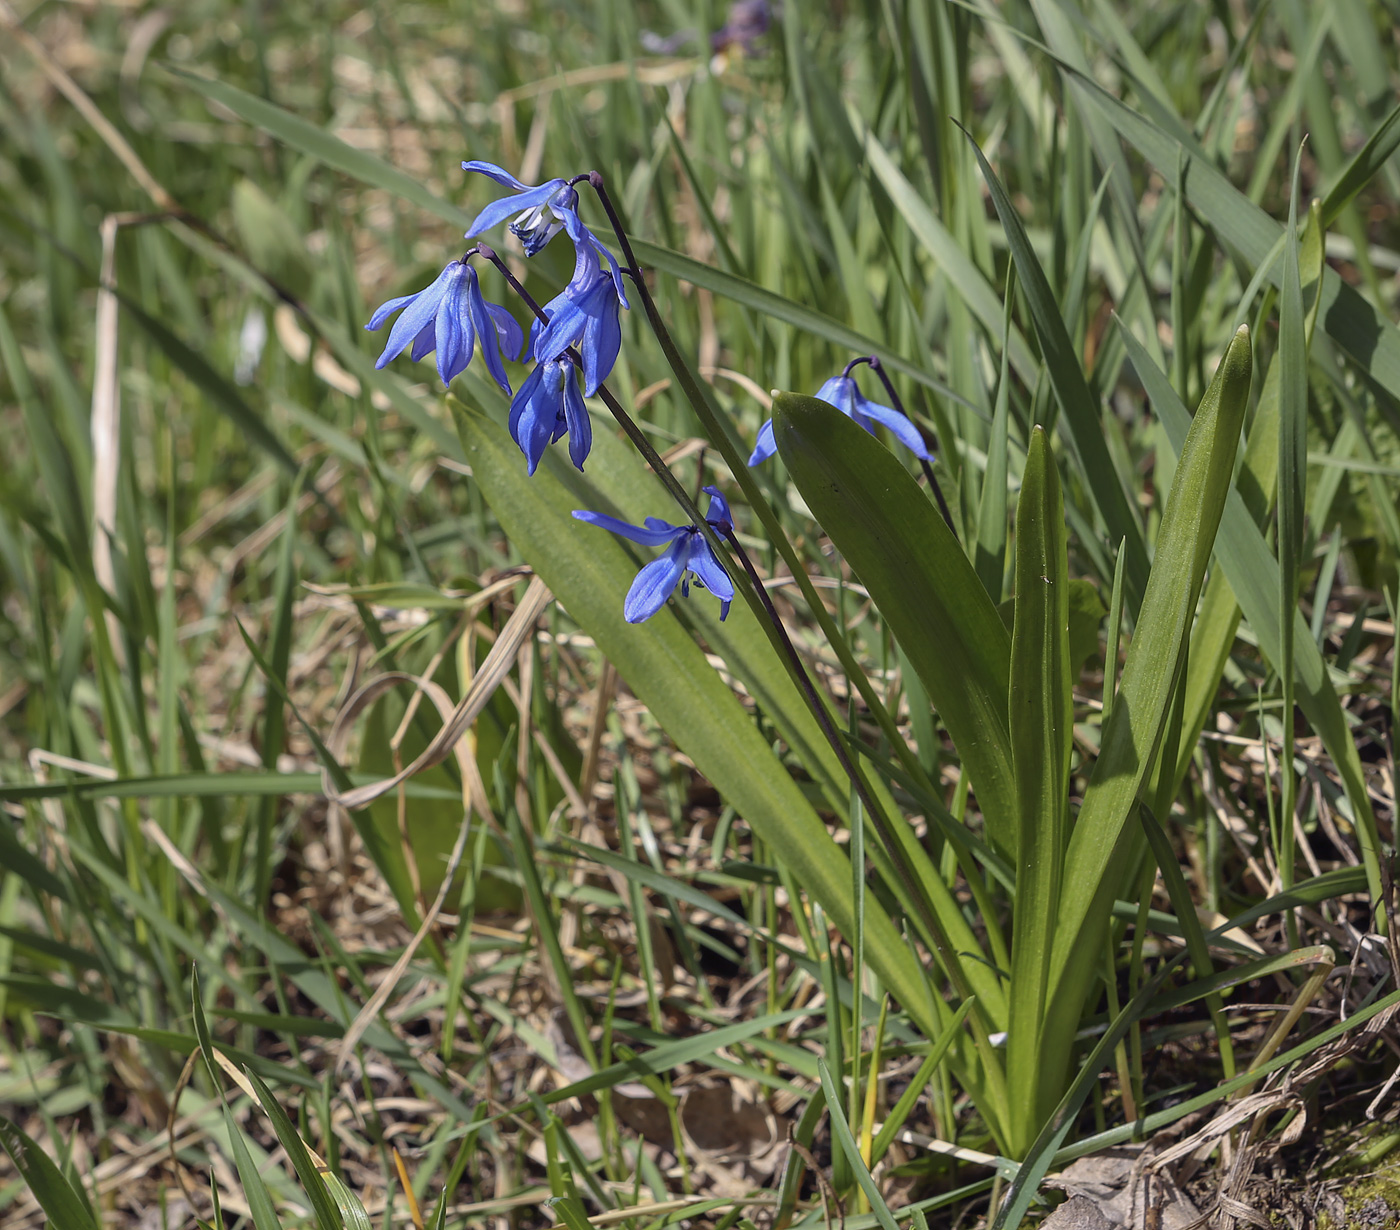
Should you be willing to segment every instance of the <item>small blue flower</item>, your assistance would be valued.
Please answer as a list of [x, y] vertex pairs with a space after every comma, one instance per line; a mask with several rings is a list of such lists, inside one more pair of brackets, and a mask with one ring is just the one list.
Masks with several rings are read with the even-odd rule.
[[527, 257], [537, 254], [562, 229], [567, 231], [582, 261], [585, 250], [591, 253], [595, 264], [604, 259], [608, 262], [621, 302], [627, 306], [620, 268], [612, 254], [577, 215], [579, 193], [566, 180], [557, 178], [535, 187], [526, 185], [495, 164], [474, 160], [461, 162], [464, 170], [484, 174], [501, 185], [512, 189], [515, 194], [492, 202], [482, 209], [466, 232], [466, 239], [478, 236], [503, 221], [513, 213], [517, 215], [508, 229], [520, 239]]
[[568, 434], [570, 457], [580, 472], [591, 448], [592, 438], [591, 423], [575, 378], [575, 364], [567, 355], [561, 355], [537, 365], [523, 383], [510, 408], [508, 424], [511, 435], [527, 458], [529, 474], [533, 475], [549, 444]]
[[[682, 595], [688, 597], [690, 577], [721, 599], [721, 622], [727, 616], [734, 594], [733, 582], [699, 528], [694, 525], [675, 526], [656, 517], [646, 517], [644, 525], [638, 526], [607, 515], [585, 510], [573, 510], [574, 518], [598, 526], [643, 545], [656, 546], [669, 542], [671, 546], [665, 553], [641, 568], [623, 603], [625, 619], [630, 623], [642, 622], [661, 610], [679, 582]], [[732, 520], [727, 502], [714, 486], [702, 489], [712, 497], [705, 519], [717, 528], [728, 529]]]
[[621, 331], [619, 317], [620, 299], [613, 280], [599, 269], [595, 258], [593, 262], [594, 274], [591, 281], [575, 281], [543, 308], [550, 322], [534, 332], [532, 350], [536, 359], [545, 359], [559, 354], [576, 345], [582, 358], [586, 396], [592, 396], [614, 367], [621, 346]]
[[375, 366], [381, 369], [412, 343], [411, 359], [416, 362], [436, 350], [438, 372], [445, 385], [468, 367], [479, 336], [482, 356], [493, 378], [508, 395], [512, 391], [501, 360], [502, 351], [511, 359], [518, 357], [525, 340], [521, 327], [504, 307], [484, 300], [475, 271], [465, 259], [449, 262], [431, 285], [419, 292], [389, 300], [376, 309], [365, 329], [372, 331], [381, 328], [391, 314], [404, 309], [390, 331], [387, 343]]
[[[826, 381], [816, 393], [816, 397], [831, 404], [873, 435], [874, 422], [882, 423], [907, 448], [921, 459], [932, 460], [933, 455], [929, 452], [918, 429], [906, 416], [887, 406], [871, 401], [864, 396], [853, 378], [848, 375], [839, 375]], [[749, 467], [758, 465], [773, 455], [776, 449], [771, 417], [760, 429], [754, 450], [748, 462]]]

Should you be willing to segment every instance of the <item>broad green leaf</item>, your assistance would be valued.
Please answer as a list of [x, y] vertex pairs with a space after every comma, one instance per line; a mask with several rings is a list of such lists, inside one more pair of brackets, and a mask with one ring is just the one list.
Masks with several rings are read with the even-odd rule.
[[1154, 759], [1169, 714], [1183, 649], [1231, 482], [1234, 459], [1249, 392], [1252, 362], [1248, 329], [1242, 326], [1231, 342], [1200, 405], [1180, 457], [1160, 527], [1148, 586], [1100, 751], [1070, 839], [1050, 971], [1050, 999], [1040, 1105], [1055, 1104], [1085, 996], [1101, 962], [1099, 935], [1117, 894], [1131, 841], [1120, 840]]
[[[849, 864], [795, 783], [775, 762], [772, 749], [673, 613], [665, 609], [644, 624], [628, 625], [622, 618], [623, 600], [638, 567], [612, 534], [571, 520], [577, 500], [553, 474], [558, 461], [553, 453], [533, 478], [528, 478], [518, 449], [503, 428], [481, 412], [454, 402], [474, 478], [513, 545], [536, 569], [574, 621], [586, 630], [662, 726], [727, 800], [784, 858], [796, 877], [845, 934], [853, 933], [854, 919]], [[864, 921], [868, 960], [883, 982], [928, 1036], [936, 1036], [948, 1009], [932, 993], [926, 976], [878, 903], [869, 900]], [[713, 601], [707, 594], [695, 594], [690, 603]]]
[[1016, 885], [1013, 930], [1008, 1048], [1008, 1085], [1012, 1098], [1010, 1151], [1019, 1156], [1040, 1124], [1034, 1106], [1040, 1057], [1039, 1045], [1069, 819], [1069, 767], [1073, 722], [1070, 667], [1067, 535], [1057, 470], [1044, 429], [1032, 430], [1016, 517], [1016, 607], [1011, 649], [1009, 704], [1010, 743], [1017, 799]]
[[85, 1199], [68, 1181], [60, 1170], [35, 1141], [8, 1118], [0, 1115], [0, 1142], [47, 1217], [52, 1230], [97, 1230], [97, 1224]]
[[[674, 611], [743, 684], [825, 796], [828, 808], [840, 815], [849, 807], [850, 783], [769, 638], [746, 603], [735, 602], [727, 619], [719, 620], [717, 603], [700, 600], [675, 604]], [[595, 424], [594, 445], [585, 475], [569, 465], [549, 463], [549, 471], [575, 498], [574, 507], [586, 507], [637, 523], [669, 506], [669, 497], [636, 453], [601, 419]], [[898, 850], [888, 852], [878, 840], [867, 845], [869, 857], [919, 928], [924, 925], [906, 879], [925, 894], [929, 906], [956, 951], [970, 953], [979, 950], [979, 940], [967, 922], [964, 911], [909, 826], [896, 823], [893, 834]], [[969, 961], [967, 967], [978, 1002], [990, 1030], [1005, 1029], [1004, 995], [1001, 983], [989, 964]], [[886, 816], [897, 814], [897, 805], [878, 776], [869, 783]], [[907, 878], [890, 862], [897, 857], [908, 872]], [[554, 514], [543, 508], [538, 515], [547, 518]], [[640, 563], [648, 558], [644, 552], [636, 555]]]
[[1010, 666], [1010, 637], [972, 566], [929, 498], [890, 451], [850, 419], [820, 399], [785, 392], [774, 399], [774, 431], [780, 455], [809, 509], [863, 584], [914, 667], [954, 741], [983, 812], [994, 848], [1004, 854], [1014, 850], [1016, 808], [1006, 707]]
[[1112, 540], [1126, 543], [1126, 582], [1135, 606], [1140, 600], [1146, 585], [1148, 560], [1142, 532], [1106, 444], [1097, 400], [1091, 393], [1056, 300], [1012, 202], [979, 147], [972, 144], [1006, 236], [1041, 345], [1046, 370], [1060, 406], [1067, 435], [1081, 475]]
[[[735, 601], [726, 620], [720, 621], [718, 604], [699, 594], [694, 601], [674, 606], [675, 613], [725, 662], [727, 669], [740, 679], [764, 713], [774, 722], [789, 749], [822, 791], [829, 809], [842, 814], [848, 808], [850, 784], [788, 671], [747, 603]], [[619, 437], [610, 418], [599, 415], [594, 422], [594, 443], [585, 474], [570, 466], [550, 464], [548, 469], [576, 501], [570, 507], [609, 513], [639, 525], [647, 515], [659, 515], [671, 520], [669, 495], [629, 443]], [[583, 542], [601, 541], [605, 531], [570, 522], [569, 533], [584, 535]], [[644, 563], [649, 554], [641, 551], [636, 557]]]

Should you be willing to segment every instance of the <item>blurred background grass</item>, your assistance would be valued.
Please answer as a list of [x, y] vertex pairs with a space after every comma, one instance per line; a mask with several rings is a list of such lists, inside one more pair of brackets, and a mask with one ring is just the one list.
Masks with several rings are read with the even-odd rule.
[[[1281, 220], [1300, 134], [1304, 193], [1323, 197], [1395, 105], [1394, 6], [1365, 0], [1189, 3], [748, 5], [751, 28], [720, 4], [232, 4], [65, 4], [0, 9], [0, 280], [0, 771], [8, 787], [0, 836], [0, 1104], [52, 1147], [117, 1224], [176, 1225], [207, 1211], [211, 1172], [230, 1219], [247, 1209], [211, 1086], [199, 1079], [173, 1102], [192, 1026], [189, 969], [199, 965], [216, 1034], [301, 1107], [300, 1129], [384, 1225], [410, 1212], [389, 1148], [401, 1149], [421, 1201], [538, 1224], [540, 1200], [573, 1185], [611, 1208], [699, 1192], [746, 1218], [774, 1199], [778, 1124], [804, 1102], [841, 1019], [772, 932], [797, 933], [780, 850], [765, 849], [672, 748], [564, 614], [552, 612], [528, 673], [482, 715], [471, 744], [490, 801], [529, 829], [479, 830], [443, 908], [459, 921], [428, 932], [349, 1069], [336, 1073], [338, 1039], [397, 959], [442, 880], [467, 785], [452, 762], [375, 807], [360, 831], [324, 805], [314, 742], [368, 672], [430, 669], [455, 698], [509, 614], [509, 584], [474, 599], [520, 562], [473, 485], [432, 370], [401, 363], [374, 375], [366, 307], [423, 286], [460, 246], [460, 228], [284, 145], [192, 87], [177, 69], [223, 80], [382, 158], [470, 215], [490, 194], [457, 169], [461, 158], [490, 158], [530, 181], [598, 167], [613, 185], [632, 233], [743, 280], [737, 296], [659, 276], [662, 310], [748, 441], [774, 387], [813, 390], [848, 359], [851, 329], [903, 357], [905, 399], [939, 438], [951, 502], [969, 541], [980, 519], [1000, 356], [1007, 247], [953, 114], [992, 156], [1046, 269], [1091, 382], [1117, 478], [1152, 532], [1171, 457], [1111, 324], [1116, 309], [1194, 406], [1238, 318], [1258, 323], [1257, 355], [1273, 353], [1272, 295], [1241, 301], [1254, 271], [1207, 214], [1176, 215], [1169, 176], [1087, 122], [1042, 45], [1060, 28], [1101, 84], [1167, 129], [1184, 122], [1235, 185]], [[1307, 616], [1344, 696], [1387, 835], [1394, 801], [1389, 744], [1400, 388], [1321, 343], [1310, 368]], [[1270, 824], [1261, 732], [1280, 736], [1277, 686], [1242, 626], [1174, 830], [1195, 894], [1210, 914], [1228, 915], [1266, 894], [1274, 874], [1250, 862]], [[681, 1089], [735, 1084], [721, 1121], [760, 1144], [700, 1146], [673, 1099], [601, 1095], [594, 1141], [545, 1117], [478, 1123], [586, 1070], [566, 1021], [574, 984], [602, 1035], [595, 1063], [708, 1023], [759, 1022], [735, 1048], [683, 1072]], [[841, 616], [957, 808], [956, 776], [884, 631], [771, 466], [762, 480]], [[1326, 245], [1334, 268], [1392, 321], [1400, 261], [1393, 162], [1338, 213]], [[684, 472], [724, 479], [634, 312], [614, 385]], [[391, 696], [340, 752], [349, 768], [378, 775], [414, 758], [437, 723]], [[1340, 790], [1316, 756], [1305, 822], [1315, 872], [1356, 862]], [[987, 1173], [911, 1149], [886, 1171], [887, 1195], [956, 1202]], [[1070, 474], [1072, 569], [1109, 590], [1114, 549]], [[1012, 442], [1050, 397], [1020, 304], [1021, 365], [1013, 365]], [[986, 1145], [942, 1076], [914, 1116], [944, 1140]], [[1152, 1075], [1156, 1103], [1218, 1078], [1216, 1057], [1179, 1054]], [[556, 841], [564, 835], [616, 848], [655, 877], [599, 872]], [[566, 255], [552, 247], [528, 266], [529, 286], [545, 298], [568, 278]], [[0, 1220], [37, 1225], [34, 1203], [11, 1171], [0, 1186]], [[738, 918], [699, 913], [664, 887], [666, 874], [697, 884]], [[284, 1167], [264, 1172], [292, 1224], [308, 1210]], [[259, 1161], [277, 1146], [246, 1100], [235, 1108]], [[830, 651], [790, 609], [832, 690], [847, 693]], [[815, 332], [766, 307], [754, 287], [821, 314]], [[549, 942], [519, 919], [532, 888], [548, 899]], [[919, 1063], [896, 1052], [881, 1097], [892, 1103]], [[499, 416], [504, 401], [471, 376], [457, 390]], [[1125, 177], [1101, 191], [1107, 147]], [[1005, 564], [983, 519], [990, 577]], [[1097, 713], [1083, 705], [1081, 735], [1096, 743]], [[1338, 903], [1327, 925], [1367, 925]], [[813, 1017], [770, 1022], [766, 1014], [804, 1006]]]

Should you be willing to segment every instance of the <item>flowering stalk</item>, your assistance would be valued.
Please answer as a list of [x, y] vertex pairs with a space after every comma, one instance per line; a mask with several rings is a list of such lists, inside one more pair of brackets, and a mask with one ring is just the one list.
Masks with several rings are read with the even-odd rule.
[[[694, 525], [715, 548], [724, 537], [750, 582], [745, 595], [787, 665], [823, 734], [876, 829], [950, 980], [961, 999], [972, 994], [952, 945], [938, 919], [926, 889], [901, 855], [894, 828], [848, 751], [781, 620], [756, 569], [738, 541], [731, 525], [708, 522], [638, 425], [603, 383], [596, 391]], [[684, 386], [694, 380], [665, 327], [636, 264], [635, 257], [597, 172], [588, 178], [598, 192], [624, 251], [625, 270], [638, 287], [646, 312]], [[754, 508], [782, 545], [788, 542], [742, 462], [735, 463], [738, 457], [720, 424], [707, 424]], [[480, 255], [493, 263], [540, 321], [548, 321], [547, 315], [492, 248], [480, 244]], [[1000, 1072], [982, 1021], [973, 1013], [973, 1034], [989, 1073]], [[830, 621], [799, 561], [793, 561], [793, 572], [810, 590], [814, 610]], [[698, 412], [705, 401], [697, 386], [691, 399]], [[866, 681], [854, 661], [847, 668], [855, 680]], [[908, 749], [896, 730], [893, 745]], [[701, 418], [710, 418], [706, 404]]]
[[[590, 172], [587, 180], [597, 195], [622, 250], [625, 270], [637, 289], [646, 317], [683, 391], [712, 441], [720, 452], [749, 503], [795, 579], [826, 640], [835, 651], [849, 680], [853, 683], [905, 769], [914, 780], [932, 791], [933, 785], [850, 650], [840, 629], [827, 611], [795, 550], [729, 435], [727, 424], [720, 418], [665, 325], [601, 175], [597, 170]], [[652, 448], [639, 446], [655, 468], [659, 459]], [[695, 507], [687, 498], [679, 502], [689, 511]]]

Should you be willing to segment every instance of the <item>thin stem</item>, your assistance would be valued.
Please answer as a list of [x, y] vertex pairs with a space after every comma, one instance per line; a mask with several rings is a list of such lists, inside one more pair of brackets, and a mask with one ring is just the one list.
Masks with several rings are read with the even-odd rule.
[[518, 296], [541, 322], [547, 324], [549, 319], [543, 309], [513, 274], [505, 262], [493, 248], [483, 243], [477, 245], [474, 251], [495, 266]]
[[[956, 539], [957, 534], [950, 510], [928, 459], [921, 456], [920, 461], [923, 472], [929, 483], [943, 518]], [[873, 355], [861, 361], [866, 362], [882, 382], [895, 410], [906, 418], [910, 418], [884, 366], [878, 356]], [[938, 442], [935, 434], [934, 443], [934, 452], [938, 451]]]

